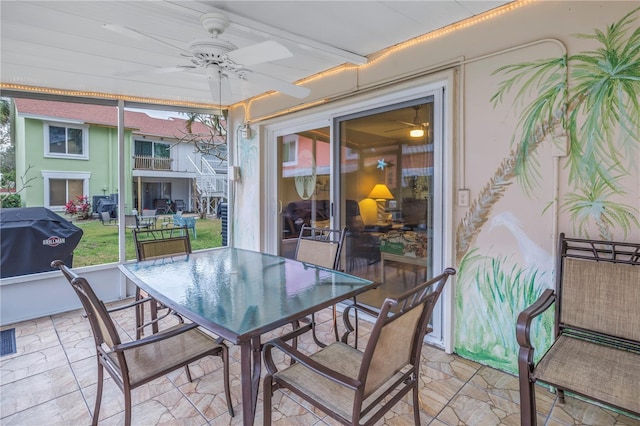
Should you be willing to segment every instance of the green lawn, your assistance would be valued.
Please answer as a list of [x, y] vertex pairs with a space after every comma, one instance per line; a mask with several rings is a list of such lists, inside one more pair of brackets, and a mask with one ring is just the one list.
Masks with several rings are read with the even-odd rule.
[[[103, 264], [118, 261], [118, 226], [105, 226], [98, 220], [73, 220], [74, 224], [83, 230], [83, 235], [80, 242], [74, 251], [73, 267]], [[196, 219], [197, 239], [193, 239], [193, 235], [190, 231], [192, 250], [196, 250], [222, 246], [221, 219]], [[127, 260], [136, 258], [131, 230], [127, 230], [126, 236], [125, 251]]]

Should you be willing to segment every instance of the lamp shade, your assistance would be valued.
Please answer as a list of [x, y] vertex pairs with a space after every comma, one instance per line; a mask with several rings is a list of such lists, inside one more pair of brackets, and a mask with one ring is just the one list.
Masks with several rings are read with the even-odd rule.
[[368, 195], [368, 198], [376, 199], [385, 200], [393, 199], [394, 197], [388, 187], [384, 184], [376, 184], [373, 188]]

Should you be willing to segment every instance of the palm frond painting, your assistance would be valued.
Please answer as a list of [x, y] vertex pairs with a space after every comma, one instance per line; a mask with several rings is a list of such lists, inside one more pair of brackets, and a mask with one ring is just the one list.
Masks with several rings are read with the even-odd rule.
[[[632, 226], [640, 227], [637, 209], [625, 204], [612, 203], [607, 207], [615, 210], [606, 218], [602, 218], [603, 210], [589, 209], [588, 203], [579, 203], [579, 194], [585, 194], [595, 181], [609, 188], [610, 194], [621, 194], [625, 192], [619, 185], [618, 177], [627, 174], [636, 165], [632, 162], [640, 146], [640, 28], [637, 24], [639, 7], [602, 31], [596, 29], [594, 34], [576, 36], [598, 42], [599, 48], [570, 56], [508, 65], [495, 70], [494, 74], [503, 74], [509, 77], [501, 83], [491, 102], [495, 104], [502, 102], [507, 92], [516, 91], [516, 101], [520, 101], [528, 94], [535, 93], [536, 97], [526, 105], [519, 122], [518, 133], [514, 135], [512, 151], [473, 202], [457, 229], [457, 258], [461, 259], [470, 248], [492, 209], [515, 179], [525, 191], [530, 191], [539, 184], [536, 150], [545, 139], [565, 135], [569, 141], [569, 152], [566, 165], [569, 170], [569, 183], [574, 189], [574, 194], [566, 196], [563, 205], [567, 212], [583, 207], [590, 222], [598, 225], [599, 237], [606, 239], [612, 226], [628, 232]], [[588, 226], [582, 226], [575, 230], [587, 236]]]
[[[637, 206], [624, 201], [629, 191], [629, 176], [638, 172], [636, 162], [640, 140], [640, 7], [604, 29], [576, 37], [593, 41], [594, 49], [567, 56], [519, 63], [498, 68], [493, 74], [505, 76], [491, 100], [495, 107], [510, 96], [521, 110], [517, 127], [511, 142], [511, 151], [479, 193], [457, 228], [457, 257], [459, 266], [456, 302], [456, 352], [475, 360], [510, 371], [516, 371], [518, 347], [515, 338], [515, 325], [517, 314], [536, 299], [545, 288], [551, 285], [550, 268], [527, 264], [524, 250], [522, 263], [509, 256], [482, 256], [474, 245], [478, 235], [492, 217], [493, 209], [512, 185], [530, 197], [544, 182], [537, 155], [544, 143], [568, 144], [567, 154], [563, 161], [566, 172], [565, 189], [557, 201], [562, 213], [572, 223], [576, 236], [612, 240], [614, 233], [625, 233], [640, 228]], [[551, 314], [537, 323], [541, 336], [535, 347], [547, 347], [551, 341], [553, 318]]]

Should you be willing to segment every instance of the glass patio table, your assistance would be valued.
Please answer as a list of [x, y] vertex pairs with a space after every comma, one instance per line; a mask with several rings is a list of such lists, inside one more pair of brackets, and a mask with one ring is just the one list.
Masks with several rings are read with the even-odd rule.
[[133, 283], [176, 312], [230, 342], [240, 346], [243, 425], [253, 425], [261, 370], [261, 335], [344, 300], [376, 287], [377, 283], [340, 272], [278, 256], [242, 249], [223, 247], [185, 255], [119, 265], [120, 269]]

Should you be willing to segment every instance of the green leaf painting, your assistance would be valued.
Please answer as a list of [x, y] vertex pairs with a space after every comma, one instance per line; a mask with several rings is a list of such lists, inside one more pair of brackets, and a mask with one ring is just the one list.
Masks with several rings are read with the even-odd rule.
[[[595, 29], [593, 34], [580, 34], [575, 37], [593, 41], [594, 49], [567, 56], [507, 65], [495, 70], [494, 75], [504, 76], [491, 100], [494, 106], [501, 104], [510, 94], [514, 99], [514, 109], [522, 109], [511, 143], [511, 151], [473, 202], [456, 230], [456, 253], [459, 264], [456, 316], [459, 320], [456, 329], [457, 352], [470, 358], [515, 372], [518, 348], [515, 339], [515, 325], [517, 314], [536, 299], [550, 282], [549, 271], [516, 264], [507, 257], [483, 258], [474, 247], [476, 238], [507, 189], [515, 183], [528, 196], [543, 182], [536, 153], [544, 141], [563, 139], [569, 143], [568, 155], [563, 159], [567, 174], [567, 189], [561, 195], [557, 205], [571, 222], [575, 236], [611, 240], [615, 230], [628, 235], [629, 231], [640, 228], [637, 208], [623, 201], [626, 194], [624, 178], [638, 171], [635, 163], [640, 145], [640, 7], [602, 30]], [[545, 346], [551, 343], [552, 317], [543, 317], [538, 325], [543, 337], [539, 344]]]

